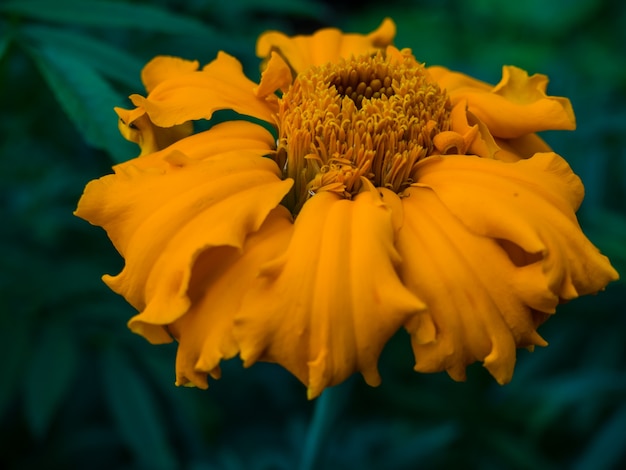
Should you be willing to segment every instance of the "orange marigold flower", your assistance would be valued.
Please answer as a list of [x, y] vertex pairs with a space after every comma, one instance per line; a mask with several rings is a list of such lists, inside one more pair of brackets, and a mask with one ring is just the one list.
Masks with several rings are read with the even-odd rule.
[[[130, 329], [156, 344], [177, 340], [176, 383], [207, 388], [207, 374], [219, 378], [221, 360], [240, 355], [246, 367], [260, 360], [281, 364], [305, 384], [311, 398], [358, 371], [371, 386], [381, 382], [376, 363], [384, 344], [402, 327], [410, 333], [417, 372], [447, 371], [454, 380], [464, 380], [466, 365], [480, 360], [500, 384], [511, 380], [517, 348], [547, 344], [535, 330], [561, 302], [601, 290], [619, 275], [583, 234], [575, 215], [583, 197], [583, 186], [564, 159], [552, 152], [536, 131], [575, 128], [574, 114], [568, 99], [546, 95], [547, 77], [504, 66], [501, 82], [493, 86], [441, 67], [424, 67], [408, 49], [394, 48], [395, 24], [387, 18], [376, 31], [364, 36], [326, 28], [310, 36], [291, 37], [268, 31], [258, 39], [257, 52], [265, 67], [258, 84], [245, 76], [237, 59], [224, 53], [200, 70], [197, 62], [159, 56], [146, 65], [142, 76], [148, 95], [131, 95], [135, 110], [118, 110], [123, 135], [141, 146], [141, 156], [114, 167], [114, 173], [88, 184], [75, 214], [105, 229], [126, 263], [121, 273], [103, 280], [140, 312], [129, 321]], [[243, 117], [192, 135], [191, 121], [210, 118], [219, 109], [232, 109]]]

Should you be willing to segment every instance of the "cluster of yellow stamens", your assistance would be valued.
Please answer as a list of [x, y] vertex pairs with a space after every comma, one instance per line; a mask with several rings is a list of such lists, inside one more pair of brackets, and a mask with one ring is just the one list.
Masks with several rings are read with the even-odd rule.
[[413, 182], [412, 176], [415, 164], [433, 151], [433, 138], [439, 133], [449, 130], [450, 106], [446, 93], [429, 80], [422, 64], [417, 63], [408, 50], [388, 54], [381, 52], [376, 55], [349, 59], [319, 67], [313, 67], [299, 74], [280, 100], [278, 118], [279, 133], [276, 159], [287, 177], [295, 179], [294, 187], [285, 204], [296, 214], [308, 198], [320, 191], [332, 191], [346, 198], [351, 198], [361, 190], [364, 177], [378, 187], [385, 187], [399, 193]]
[[331, 83], [335, 88], [340, 96], [348, 97], [355, 103], [358, 109], [362, 109], [363, 99], [379, 99], [383, 96], [390, 97], [394, 95], [394, 91], [392, 86], [392, 79], [389, 75], [382, 77], [378, 77], [374, 71], [359, 69], [354, 68], [347, 72], [345, 71], [334, 78]]

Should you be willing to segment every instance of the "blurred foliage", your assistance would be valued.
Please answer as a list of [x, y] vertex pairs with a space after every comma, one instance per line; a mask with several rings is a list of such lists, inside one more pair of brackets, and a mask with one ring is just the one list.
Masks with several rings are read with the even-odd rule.
[[[127, 331], [125, 323], [134, 311], [100, 282], [102, 272], [118, 273], [122, 262], [102, 232], [71, 216], [85, 183], [110, 171], [111, 164], [135, 156], [136, 149], [119, 137], [113, 106], [128, 106], [125, 96], [142, 90], [139, 76], [142, 64], [157, 54], [173, 54], [207, 63], [222, 49], [239, 57], [251, 78], [259, 77], [254, 48], [256, 36], [266, 29], [308, 33], [327, 24], [360, 33], [373, 30], [384, 16], [392, 16], [398, 24], [397, 45], [411, 47], [419, 59], [469, 73], [490, 82], [498, 82], [501, 64], [513, 64], [551, 76], [550, 94], [570, 96], [578, 117], [578, 131], [545, 134], [545, 139], [567, 158], [586, 184], [587, 196], [579, 215], [585, 231], [626, 276], [626, 4], [618, 0], [542, 1], [477, 0], [353, 2], [270, 0], [187, 1], [159, 0], [4, 0], [0, 5], [0, 156], [3, 166], [0, 175], [0, 348], [0, 467], [10, 469], [42, 468], [191, 469], [293, 469], [301, 457], [314, 404], [306, 401], [304, 388], [279, 367], [262, 363], [244, 371], [237, 359], [224, 364], [224, 377], [207, 391], [173, 387], [175, 345], [155, 347]], [[626, 356], [624, 304], [626, 288], [623, 281], [610, 286], [606, 292], [561, 306], [557, 316], [540, 329], [550, 345], [531, 354], [521, 350], [513, 383], [500, 388], [479, 365], [471, 366], [467, 383], [454, 383], [444, 375], [413, 374], [411, 352], [403, 332], [388, 345], [381, 359], [382, 387], [370, 389], [357, 376], [344, 385], [344, 399], [334, 421], [328, 424], [319, 460], [320, 468], [362, 468], [601, 469], [626, 468]]]

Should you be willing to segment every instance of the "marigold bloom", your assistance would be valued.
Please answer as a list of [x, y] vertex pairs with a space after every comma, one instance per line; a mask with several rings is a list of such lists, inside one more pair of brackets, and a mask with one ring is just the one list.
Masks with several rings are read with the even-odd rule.
[[[305, 384], [311, 398], [358, 371], [371, 386], [381, 382], [376, 363], [384, 344], [402, 327], [409, 331], [418, 372], [447, 371], [454, 380], [464, 380], [466, 365], [480, 360], [501, 385], [512, 378], [517, 348], [547, 344], [535, 330], [562, 302], [603, 289], [618, 274], [582, 233], [575, 215], [584, 195], [581, 181], [535, 132], [576, 127], [569, 99], [546, 95], [547, 77], [504, 66], [502, 80], [493, 86], [441, 67], [425, 67], [407, 50], [392, 46], [396, 26], [388, 18], [370, 35], [347, 34], [328, 28], [309, 36], [289, 37], [275, 31], [261, 35], [256, 48], [265, 65], [259, 84], [246, 77], [238, 60], [224, 53], [200, 70], [197, 62], [159, 56], [146, 65], [142, 76], [148, 96], [132, 95], [133, 110], [118, 110], [123, 135], [141, 146], [141, 156], [114, 167], [114, 173], [88, 184], [75, 214], [105, 229], [126, 263], [121, 273], [103, 280], [140, 312], [129, 321], [130, 329], [157, 344], [177, 340], [176, 383], [207, 388], [207, 374], [219, 378], [221, 360], [240, 355], [246, 367], [259, 360], [279, 363]], [[210, 118], [219, 109], [232, 109], [243, 117], [192, 135], [190, 122]]]

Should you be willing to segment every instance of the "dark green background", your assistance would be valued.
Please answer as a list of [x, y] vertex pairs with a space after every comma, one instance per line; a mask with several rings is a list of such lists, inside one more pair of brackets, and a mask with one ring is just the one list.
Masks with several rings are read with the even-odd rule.
[[[385, 15], [393, 17], [398, 24], [397, 46], [411, 47], [419, 60], [456, 69], [493, 83], [498, 82], [503, 63], [550, 75], [549, 94], [570, 96], [579, 120], [576, 132], [548, 132], [545, 137], [570, 163], [586, 184], [587, 196], [579, 215], [587, 235], [610, 257], [624, 278], [626, 269], [626, 4], [619, 0], [537, 0], [417, 1], [353, 2], [270, 0], [176, 1], [3, 0], [0, 6], [0, 467], [11, 469], [293, 469], [301, 458], [314, 402], [307, 402], [303, 386], [276, 365], [258, 364], [244, 371], [237, 359], [224, 364], [224, 377], [205, 391], [173, 387], [175, 345], [156, 347], [129, 332], [124, 323], [135, 312], [100, 281], [102, 273], [118, 273], [123, 263], [102, 231], [71, 215], [86, 182], [109, 172], [111, 164], [133, 157], [137, 150], [118, 135], [113, 105], [130, 106], [125, 96], [142, 90], [139, 76], [142, 65], [156, 54], [170, 54], [209, 63], [221, 49], [240, 57], [250, 78], [259, 78], [254, 49], [256, 36], [269, 28], [304, 34], [326, 25], [363, 33], [373, 30]], [[520, 351], [512, 384], [500, 388], [480, 365], [471, 366], [467, 383], [453, 383], [445, 374], [421, 375], [412, 372], [412, 355], [403, 332], [388, 345], [381, 360], [382, 386], [369, 389], [358, 376], [339, 387], [341, 401], [318, 458], [319, 468], [403, 469], [428, 468], [533, 469], [626, 469], [626, 353], [625, 284], [612, 284], [604, 293], [567, 303], [539, 331], [551, 344], [532, 353]]]

